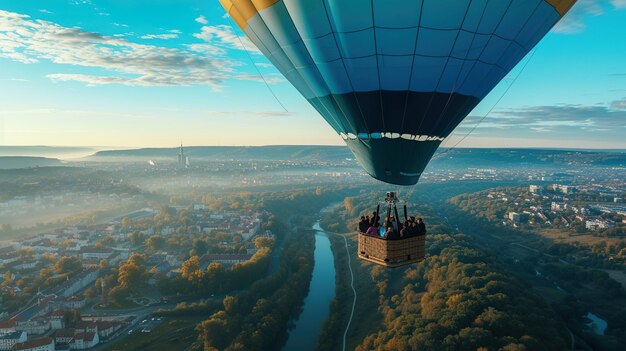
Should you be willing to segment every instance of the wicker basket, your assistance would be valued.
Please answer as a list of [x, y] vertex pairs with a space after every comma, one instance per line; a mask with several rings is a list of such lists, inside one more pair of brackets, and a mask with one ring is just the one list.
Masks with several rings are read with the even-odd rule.
[[424, 259], [425, 255], [425, 235], [421, 235], [393, 240], [387, 240], [379, 237], [358, 233], [358, 258], [385, 266], [390, 267], [396, 267], [410, 264], [418, 262]]

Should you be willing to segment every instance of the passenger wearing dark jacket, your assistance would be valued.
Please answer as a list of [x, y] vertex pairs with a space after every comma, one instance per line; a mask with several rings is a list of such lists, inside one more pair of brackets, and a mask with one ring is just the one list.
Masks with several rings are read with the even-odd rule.
[[361, 219], [358, 225], [358, 228], [361, 233], [366, 233], [369, 227], [370, 226], [365, 217], [366, 216], [361, 216]]
[[417, 218], [417, 231], [418, 235], [425, 235], [427, 231], [426, 228], [426, 227], [422, 219], [423, 218]]

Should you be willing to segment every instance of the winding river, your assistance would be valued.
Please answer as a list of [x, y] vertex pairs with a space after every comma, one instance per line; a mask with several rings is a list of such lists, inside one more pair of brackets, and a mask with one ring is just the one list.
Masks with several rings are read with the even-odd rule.
[[335, 278], [336, 274], [334, 264], [334, 259], [329, 238], [321, 228], [318, 220], [312, 227], [315, 231], [314, 266], [308, 294], [305, 299], [302, 312], [295, 323], [295, 328], [289, 332], [288, 340], [282, 351], [314, 351], [322, 325], [328, 317], [331, 303], [335, 296]]

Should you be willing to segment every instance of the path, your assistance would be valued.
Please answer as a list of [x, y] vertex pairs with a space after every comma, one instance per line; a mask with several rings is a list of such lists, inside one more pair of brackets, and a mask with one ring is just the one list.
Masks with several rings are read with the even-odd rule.
[[342, 350], [345, 351], [346, 349], [346, 342], [347, 334], [353, 318], [357, 297], [357, 293], [354, 286], [354, 276], [351, 264], [351, 258], [346, 237], [346, 235], [342, 235], [345, 244], [346, 252], [348, 259], [348, 264], [350, 272], [351, 277], [351, 281], [350, 285], [354, 296], [350, 315], [343, 337], [343, 345]]
[[346, 344], [347, 336], [353, 317], [355, 309], [357, 297], [357, 293], [354, 284], [354, 275], [351, 263], [351, 257], [346, 236], [349, 233], [339, 233], [328, 231], [322, 228], [325, 233], [339, 236], [343, 238], [344, 240], [345, 247], [348, 260], [348, 264], [351, 277], [351, 283], [350, 281], [351, 288], [353, 292], [353, 301], [351, 309], [350, 316], [343, 335], [342, 351], [346, 351]]

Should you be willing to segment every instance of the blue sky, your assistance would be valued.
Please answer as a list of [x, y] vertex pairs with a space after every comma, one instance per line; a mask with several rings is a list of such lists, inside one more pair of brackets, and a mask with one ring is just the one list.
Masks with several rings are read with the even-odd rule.
[[[77, 145], [131, 147], [173, 146], [180, 142], [195, 145], [342, 144], [342, 140], [298, 93], [245, 38], [238, 38], [217, 0], [50, 0], [46, 1], [0, 0], [0, 145]], [[466, 119], [443, 145], [453, 145], [466, 134], [491, 110], [489, 114], [459, 146], [500, 147], [522, 146], [543, 147], [626, 148], [626, 0], [579, 0], [571, 12], [537, 47], [534, 53], [521, 62]], [[241, 46], [242, 42], [288, 112], [274, 100]]]

